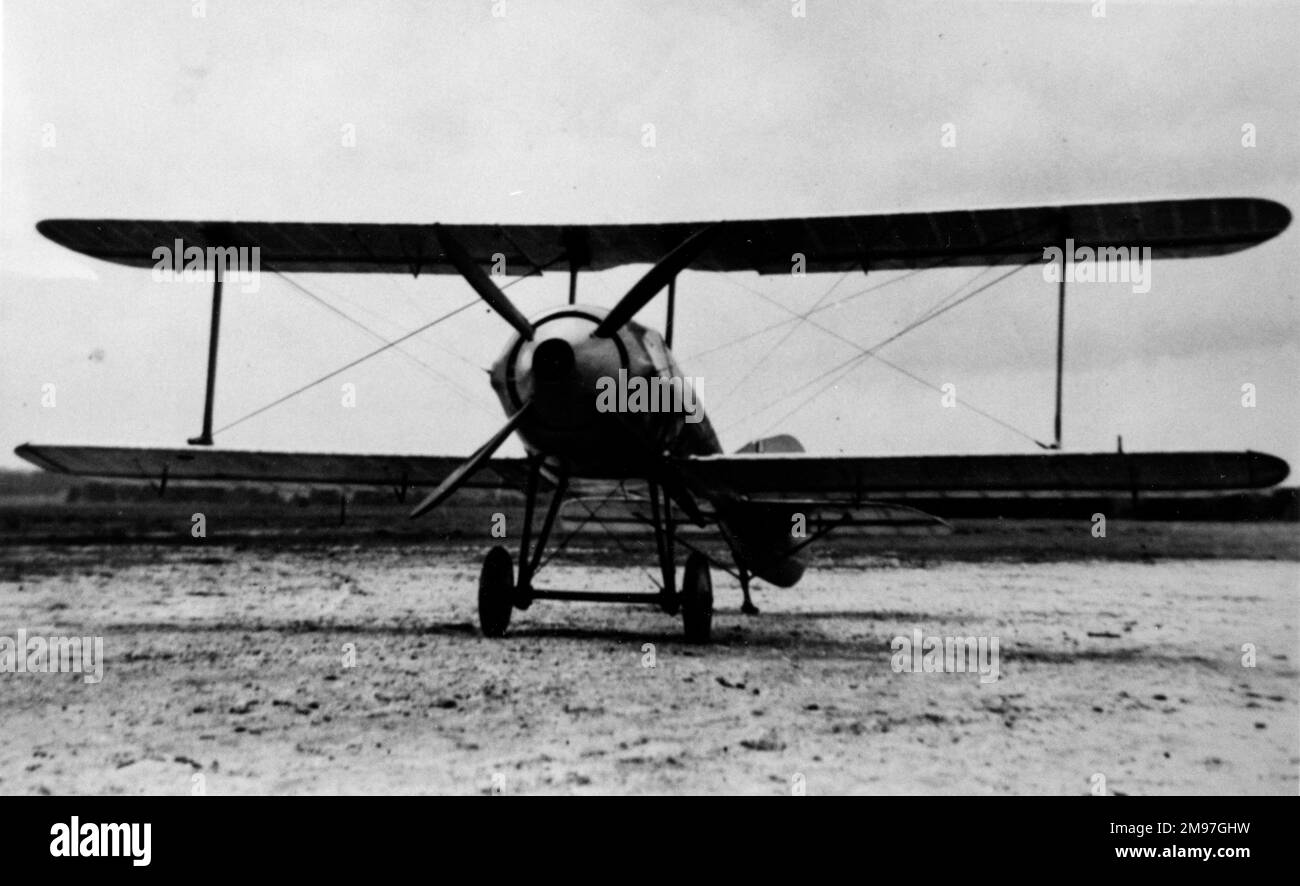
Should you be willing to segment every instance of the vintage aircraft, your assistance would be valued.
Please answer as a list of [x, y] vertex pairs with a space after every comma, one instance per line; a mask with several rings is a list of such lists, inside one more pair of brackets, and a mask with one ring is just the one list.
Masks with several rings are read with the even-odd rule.
[[[647, 602], [682, 615], [688, 640], [708, 641], [714, 609], [709, 557], [695, 549], [687, 558], [679, 592], [676, 577], [677, 513], [697, 524], [715, 525], [731, 552], [747, 612], [754, 612], [748, 585], [753, 576], [787, 588], [802, 577], [806, 545], [881, 498], [915, 491], [1059, 493], [1106, 491], [1127, 493], [1261, 488], [1279, 483], [1290, 471], [1283, 460], [1257, 452], [1068, 453], [1059, 452], [1062, 322], [1058, 313], [1056, 443], [1044, 454], [903, 457], [815, 456], [786, 435], [756, 441], [727, 456], [706, 417], [679, 407], [638, 412], [598, 407], [599, 396], [610, 378], [689, 385], [671, 354], [676, 275], [685, 269], [788, 274], [794, 254], [803, 256], [807, 272], [896, 270], [1043, 262], [1044, 250], [1069, 239], [1096, 249], [1150, 247], [1157, 258], [1212, 257], [1245, 249], [1280, 234], [1291, 221], [1287, 207], [1262, 199], [1216, 198], [983, 210], [664, 224], [576, 225], [339, 224], [46, 219], [37, 228], [51, 240], [92, 257], [139, 267], [154, 266], [157, 247], [175, 243], [230, 251], [256, 246], [264, 269], [280, 272], [458, 273], [514, 330], [491, 372], [492, 385], [508, 417], [502, 428], [469, 457], [316, 454], [212, 449], [212, 403], [216, 372], [222, 276], [214, 281], [203, 433], [183, 448], [22, 445], [16, 454], [49, 471], [102, 477], [390, 486], [403, 498], [411, 487], [434, 487], [410, 514], [423, 515], [464, 486], [523, 488], [527, 500], [516, 574], [507, 549], [492, 547], [481, 568], [478, 601], [481, 629], [487, 637], [505, 634], [513, 608], [525, 609], [535, 600]], [[610, 593], [540, 589], [534, 583], [559, 510], [573, 480], [645, 481], [663, 583], [657, 593]], [[532, 275], [559, 266], [570, 272], [568, 302], [529, 318], [519, 311], [485, 269], [503, 263], [506, 275]], [[576, 304], [577, 274], [639, 262], [653, 265], [611, 309]], [[665, 288], [668, 296], [665, 336], [632, 320], [634, 316]], [[493, 459], [496, 449], [517, 432], [528, 454], [522, 459]], [[541, 492], [551, 495], [536, 539], [533, 525]], [[819, 528], [800, 537], [790, 530], [799, 515]], [[1065, 278], [1062, 274], [1058, 311], [1064, 312]]]

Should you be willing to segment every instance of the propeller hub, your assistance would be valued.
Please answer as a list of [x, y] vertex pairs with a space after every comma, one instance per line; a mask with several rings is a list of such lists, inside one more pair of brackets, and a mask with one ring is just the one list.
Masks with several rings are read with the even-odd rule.
[[554, 384], [569, 380], [572, 376], [575, 366], [575, 356], [573, 348], [568, 341], [561, 338], [550, 338], [537, 345], [532, 354], [532, 371], [537, 382], [541, 384]]

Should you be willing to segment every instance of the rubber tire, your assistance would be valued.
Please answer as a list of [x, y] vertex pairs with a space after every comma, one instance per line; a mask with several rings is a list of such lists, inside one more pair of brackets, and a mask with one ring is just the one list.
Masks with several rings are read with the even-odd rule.
[[478, 609], [480, 625], [483, 635], [489, 638], [503, 637], [508, 627], [513, 606], [514, 586], [514, 570], [511, 555], [504, 547], [496, 546], [490, 550], [484, 560], [480, 576], [478, 599]]
[[692, 643], [706, 644], [710, 642], [712, 616], [713, 612], [713, 595], [710, 569], [708, 559], [698, 552], [692, 552], [686, 562], [682, 584], [681, 607], [686, 639]]

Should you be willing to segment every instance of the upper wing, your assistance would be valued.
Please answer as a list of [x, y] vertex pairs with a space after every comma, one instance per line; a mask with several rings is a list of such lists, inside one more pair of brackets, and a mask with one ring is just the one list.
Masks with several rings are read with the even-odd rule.
[[[163, 480], [243, 481], [389, 486], [399, 488], [436, 485], [465, 461], [463, 457], [272, 452], [202, 448], [170, 449], [139, 447], [57, 446], [23, 444], [14, 453], [37, 466], [58, 473], [100, 477]], [[493, 459], [465, 485], [476, 487], [497, 488], [522, 488], [527, 470], [525, 459]]]
[[[1287, 207], [1275, 202], [1245, 197], [908, 213], [725, 221], [716, 238], [691, 265], [698, 270], [788, 273], [795, 253], [804, 255], [806, 271], [888, 270], [1040, 260], [1044, 248], [1072, 237], [1080, 247], [1150, 247], [1155, 257], [1192, 257], [1230, 253], [1258, 244], [1284, 231], [1292, 217]], [[101, 259], [139, 267], [156, 266], [155, 249], [176, 247], [258, 247], [262, 267], [289, 272], [456, 273], [438, 241], [435, 225], [273, 222], [53, 219], [38, 223], [40, 233], [69, 248]], [[537, 272], [554, 265], [602, 270], [626, 264], [654, 263], [709, 222], [597, 225], [443, 225], [478, 264], [489, 267], [503, 257], [509, 274]]]
[[764, 499], [777, 498], [804, 498], [851, 503], [909, 493], [1012, 492], [1038, 493], [1101, 492], [1164, 492], [1262, 488], [1280, 483], [1289, 473], [1288, 463], [1274, 456], [1249, 451], [1242, 453], [1220, 452], [941, 456], [871, 457], [844, 456], [823, 457], [800, 454], [739, 454], [680, 459], [675, 462], [692, 486], [712, 498]]

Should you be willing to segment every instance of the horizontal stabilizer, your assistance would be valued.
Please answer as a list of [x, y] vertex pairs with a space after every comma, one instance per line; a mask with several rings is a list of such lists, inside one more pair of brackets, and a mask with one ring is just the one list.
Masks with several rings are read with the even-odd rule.
[[796, 438], [788, 434], [783, 434], [754, 440], [737, 449], [737, 454], [758, 453], [801, 453], [805, 451], [803, 447]]

